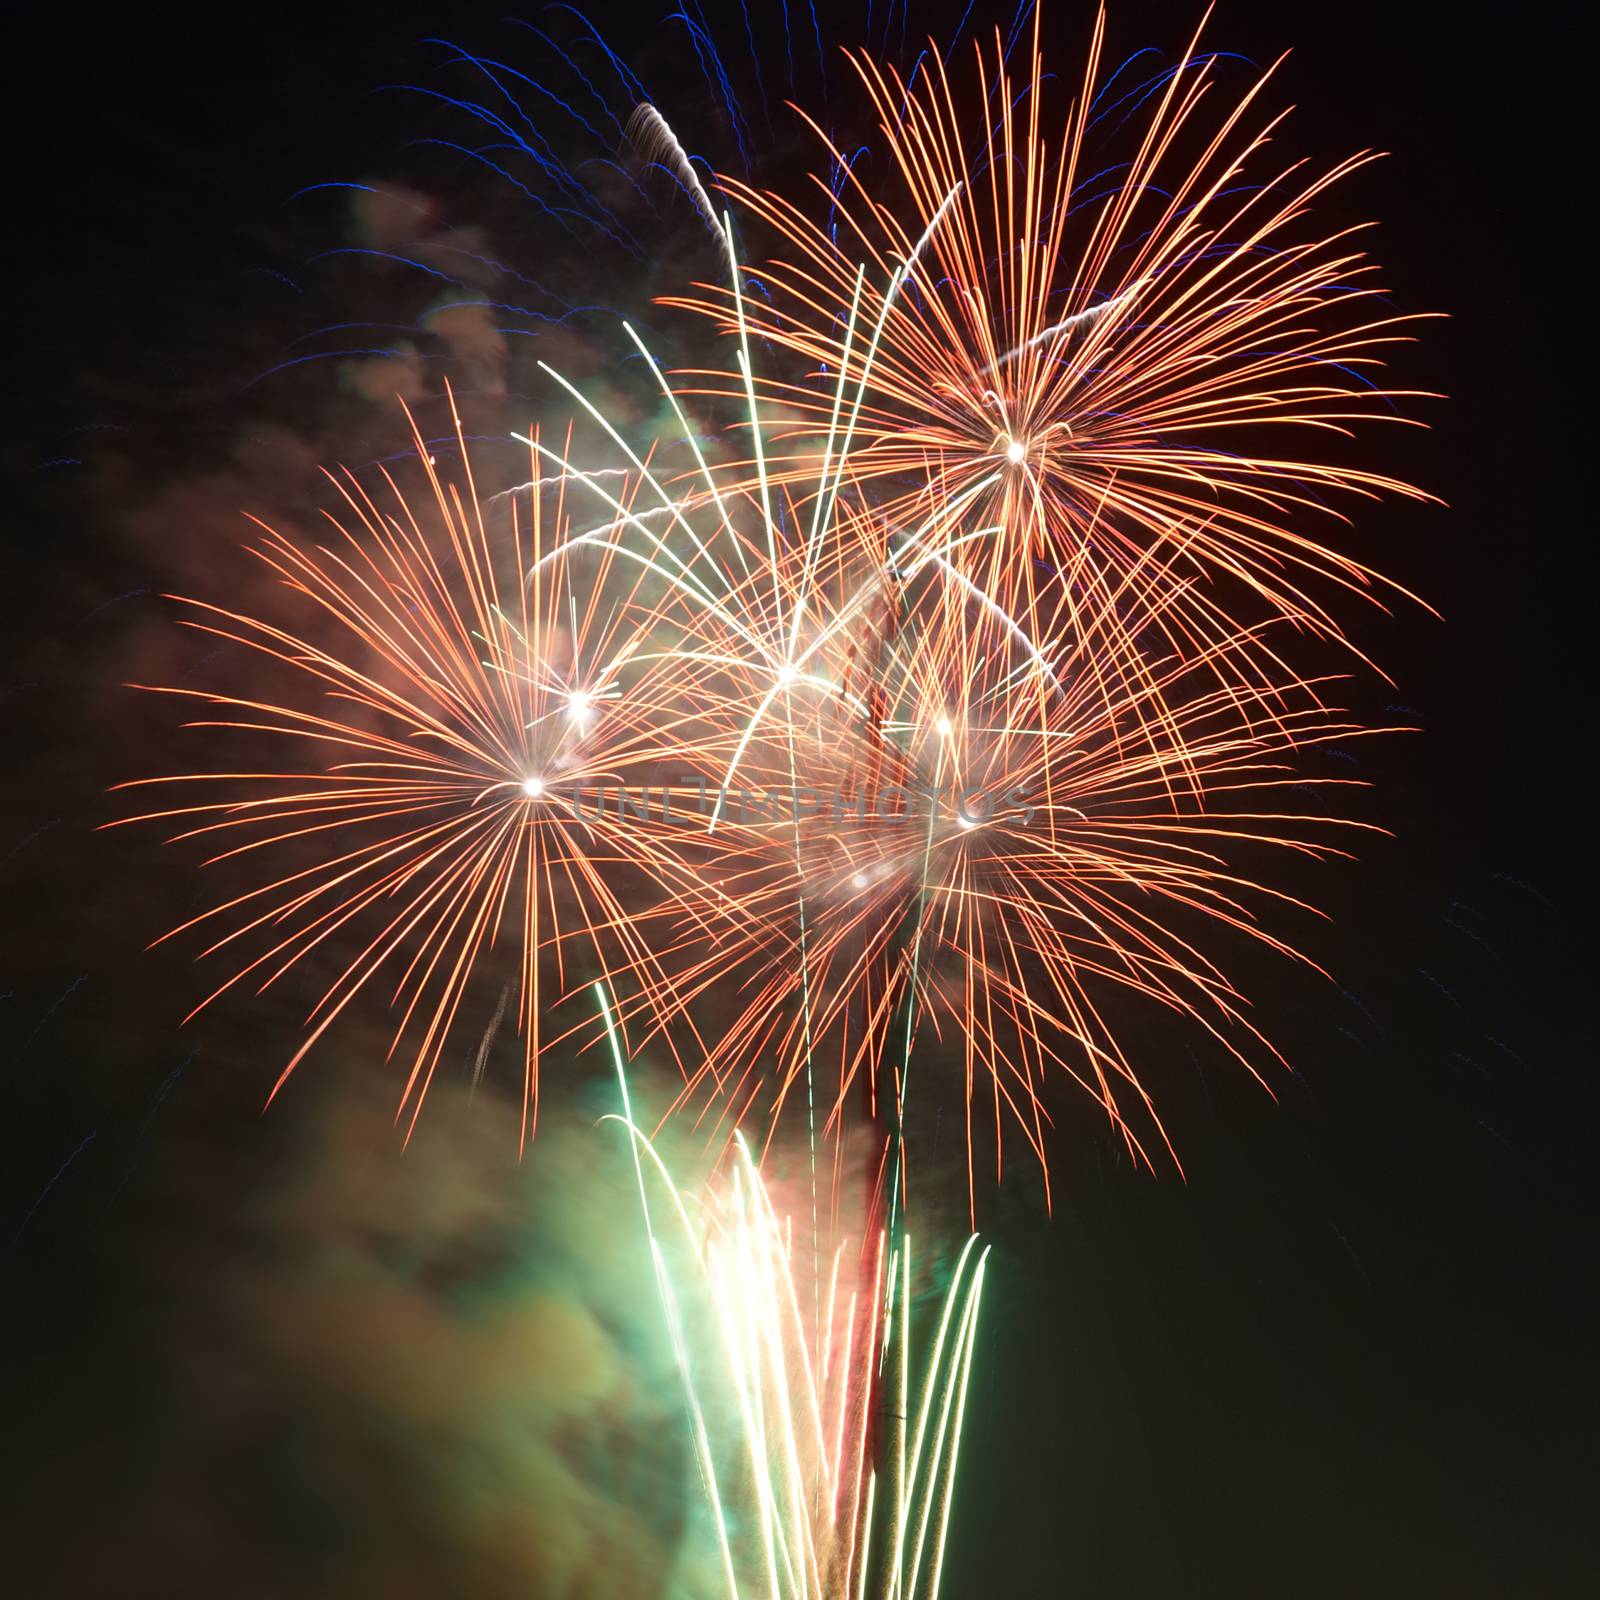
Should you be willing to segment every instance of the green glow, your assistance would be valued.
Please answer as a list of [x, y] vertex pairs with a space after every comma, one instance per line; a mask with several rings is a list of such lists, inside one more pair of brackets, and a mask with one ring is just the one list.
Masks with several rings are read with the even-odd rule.
[[[916, 1352], [912, 1337], [912, 1261], [908, 1237], [892, 1254], [880, 1305], [860, 1304], [852, 1293], [840, 1360], [832, 1361], [834, 1330], [805, 1317], [795, 1288], [794, 1245], [744, 1140], [737, 1135], [724, 1179], [696, 1196], [681, 1191], [648, 1136], [635, 1124], [621, 1044], [607, 990], [595, 985], [622, 1097], [619, 1121], [628, 1134], [645, 1229], [729, 1600], [838, 1600], [932, 1600], [939, 1581], [987, 1252], [969, 1237], [954, 1267], [918, 1381], [919, 1400], [914, 1416], [908, 1407]], [[893, 1482], [884, 1485], [849, 1446], [882, 1398], [885, 1381], [892, 1385], [898, 1427], [892, 1453]], [[674, 1219], [677, 1247], [669, 1252], [655, 1222], [658, 1213]], [[681, 1258], [687, 1265], [676, 1281], [668, 1260]]]

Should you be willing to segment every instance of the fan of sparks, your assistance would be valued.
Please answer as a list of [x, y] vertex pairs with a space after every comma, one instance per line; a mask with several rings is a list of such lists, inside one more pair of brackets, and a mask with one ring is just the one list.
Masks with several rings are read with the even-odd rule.
[[[988, 1253], [972, 1235], [950, 1269], [931, 1335], [913, 1327], [915, 1303], [911, 1237], [878, 1235], [870, 1249], [842, 1236], [813, 1273], [805, 1258], [824, 1254], [821, 1238], [798, 1244], [747, 1144], [738, 1138], [726, 1175], [703, 1192], [681, 1189], [645, 1131], [634, 1123], [625, 1070], [613, 1030], [612, 1041], [637, 1184], [657, 1288], [689, 1416], [694, 1452], [710, 1515], [716, 1586], [732, 1600], [760, 1594], [775, 1600], [934, 1600], [939, 1590]], [[612, 1014], [602, 985], [595, 992], [609, 1025]]]
[[[852, 158], [801, 112], [827, 152], [827, 172], [814, 175], [818, 215], [787, 196], [724, 177], [722, 190], [776, 240], [774, 257], [748, 269], [763, 288], [737, 309], [726, 287], [671, 300], [732, 329], [743, 314], [751, 333], [825, 376], [842, 369], [863, 388], [852, 473], [886, 521], [900, 525], [971, 494], [973, 517], [1001, 532], [963, 550], [963, 567], [1007, 606], [1028, 608], [1041, 583], [1054, 583], [1096, 612], [1125, 585], [1146, 596], [1146, 621], [1175, 652], [1210, 659], [1224, 682], [1270, 706], [1284, 665], [1269, 640], [1240, 645], [1242, 620], [1277, 616], [1322, 639], [1344, 642], [1331, 601], [1341, 588], [1375, 598], [1395, 586], [1317, 536], [1355, 500], [1422, 492], [1341, 457], [1337, 448], [1368, 423], [1404, 422], [1397, 405], [1413, 392], [1383, 386], [1384, 357], [1418, 319], [1390, 311], [1356, 224], [1322, 236], [1308, 222], [1329, 190], [1375, 157], [1365, 152], [1322, 172], [1273, 150], [1285, 117], [1260, 110], [1271, 68], [1237, 102], [1225, 102], [1215, 57], [1198, 53], [1198, 33], [1176, 67], [1142, 83], [1127, 67], [1102, 79], [1103, 13], [1097, 18], [1082, 81], [1071, 100], [1044, 69], [1036, 11], [1031, 64], [1017, 77], [998, 34], [991, 51], [975, 46], [972, 73], [948, 72], [939, 51], [925, 51], [909, 80], [863, 53], [850, 58], [878, 124], [877, 154], [897, 192], [870, 189]], [[777, 375], [763, 387], [788, 420], [765, 468], [773, 482], [807, 482], [831, 414], [830, 384]], [[878, 337], [852, 343], [840, 335], [862, 261], [869, 263], [860, 312]], [[1136, 661], [1146, 644], [1132, 625], [1108, 631], [1103, 646]]]
[[363, 989], [384, 990], [399, 1016], [390, 1050], [408, 1064], [400, 1110], [414, 1118], [453, 1033], [470, 1012], [483, 1024], [476, 1071], [508, 1016], [523, 1041], [524, 1140], [537, 1117], [539, 1055], [552, 1040], [551, 1013], [573, 982], [627, 970], [650, 1005], [666, 1001], [671, 986], [650, 945], [650, 909], [665, 887], [680, 918], [698, 899], [684, 856], [666, 849], [658, 831], [579, 813], [582, 788], [640, 780], [674, 758], [675, 690], [641, 647], [641, 564], [623, 573], [612, 543], [571, 534], [563, 480], [538, 478], [479, 504], [462, 440], [465, 484], [448, 483], [419, 437], [416, 456], [428, 493], [409, 500], [386, 470], [371, 491], [352, 475], [331, 478], [342, 505], [327, 515], [331, 538], [316, 545], [264, 527], [252, 552], [277, 579], [291, 620], [271, 621], [198, 600], [182, 600], [186, 625], [244, 651], [283, 698], [161, 687], [203, 711], [188, 727], [231, 739], [246, 766], [124, 784], [182, 798], [129, 820], [179, 823], [176, 839], [212, 845], [206, 866], [246, 868], [250, 882], [163, 936], [203, 935], [203, 953], [232, 967], [195, 1013], [241, 983], [264, 991], [297, 969], [312, 974], [307, 1037], [280, 1075], [272, 1094]]

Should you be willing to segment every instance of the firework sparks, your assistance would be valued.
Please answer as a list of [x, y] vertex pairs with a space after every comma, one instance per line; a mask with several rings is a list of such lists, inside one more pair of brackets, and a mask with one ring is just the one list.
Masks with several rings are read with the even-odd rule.
[[654, 105], [642, 103], [635, 108], [626, 125], [626, 134], [644, 160], [662, 168], [679, 184], [714, 237], [726, 248], [728, 242], [700, 176], [670, 125]]
[[[900, 531], [855, 490], [849, 428], [871, 366], [853, 384], [840, 369], [816, 480], [772, 486], [737, 462], [709, 465], [665, 376], [657, 373], [697, 467], [665, 484], [628, 450], [668, 522], [629, 517], [605, 483], [588, 484], [614, 517], [607, 540], [627, 541], [672, 596], [660, 609], [683, 629], [670, 654], [693, 729], [679, 753], [716, 800], [705, 831], [722, 841], [696, 867], [731, 915], [709, 933], [697, 923], [671, 953], [679, 1003], [709, 995], [722, 1020], [683, 1097], [714, 1091], [727, 1130], [764, 1118], [770, 1130], [798, 1091], [814, 1135], [845, 1128], [853, 1089], [895, 1131], [890, 1210], [904, 1199], [903, 1104], [918, 1037], [956, 1042], [963, 1077], [969, 1188], [975, 1195], [981, 1163], [1000, 1177], [1005, 1126], [1017, 1127], [1046, 1171], [1047, 1082], [1064, 1075], [1089, 1092], [1140, 1161], [1171, 1146], [1114, 1020], [1130, 995], [1180, 1014], [1220, 1039], [1252, 1072], [1274, 1053], [1196, 922], [1295, 954], [1259, 915], [1274, 903], [1307, 909], [1240, 864], [1264, 850], [1336, 855], [1338, 820], [1306, 805], [1319, 788], [1293, 760], [1298, 751], [1363, 731], [1325, 705], [1326, 685], [1278, 670], [1270, 718], [1232, 688], [1232, 657], [1266, 649], [1268, 623], [1178, 653], [1166, 625], [1184, 593], [1127, 577], [1083, 592], [1065, 570], [1018, 600], [987, 591], [965, 553], [1004, 532], [969, 520], [993, 473]], [[756, 441], [772, 430], [749, 368], [738, 307], [744, 430]], [[857, 272], [845, 345], [854, 348], [864, 274]], [[992, 1161], [979, 1155], [979, 1117], [992, 1122]], [[1127, 640], [1155, 641], [1130, 659]]]
[[[207, 623], [363, 710], [362, 718], [223, 700], [247, 730], [319, 740], [341, 758], [321, 787], [196, 807], [167, 813], [254, 835], [226, 855], [292, 842], [338, 843], [327, 858], [203, 913], [237, 922], [210, 949], [265, 935], [270, 947], [231, 978], [272, 982], [368, 912], [382, 925], [312, 1009], [313, 1041], [384, 962], [408, 960], [395, 993], [421, 1034], [406, 1098], [420, 1100], [478, 960], [520, 910], [523, 953], [518, 1008], [532, 1100], [543, 951], [560, 970], [581, 937], [628, 1017], [666, 1034], [707, 994], [733, 1012], [687, 1074], [685, 1099], [714, 1086], [730, 1130], [756, 1110], [773, 1122], [802, 1082], [812, 1129], [842, 1126], [852, 1085], [899, 1130], [916, 1038], [954, 1037], [963, 1061], [970, 1187], [979, 1168], [973, 1115], [988, 1105], [998, 1174], [1007, 1120], [1045, 1162], [1045, 1080], [1061, 1071], [1087, 1089], [1141, 1160], [1167, 1142], [1144, 1085], [1117, 1038], [1106, 996], [1131, 993], [1193, 1019], [1246, 1060], [1265, 1044], [1208, 940], [1225, 929], [1294, 953], [1257, 914], [1281, 894], [1239, 863], [1246, 850], [1328, 854], [1334, 819], [1307, 812], [1297, 751], [1360, 732], [1324, 703], [1327, 682], [1289, 666], [1280, 636], [1337, 627], [1295, 573], [1369, 587], [1373, 574], [1289, 527], [1322, 490], [1412, 492], [1360, 469], [1219, 451], [1215, 441], [1249, 422], [1307, 435], [1379, 414], [1391, 397], [1349, 376], [1400, 335], [1347, 236], [1302, 238], [1300, 216], [1353, 162], [1317, 179], [1295, 169], [1246, 185], [1267, 137], [1249, 128], [1262, 87], [1206, 125], [1215, 63], [1190, 51], [1159, 86], [1132, 160], [1102, 194], [1085, 165], [1096, 138], [1100, 26], [1060, 144], [1044, 134], [1038, 37], [1024, 82], [978, 51], [982, 138], [970, 138], [943, 65], [906, 83], [865, 56], [855, 59], [910, 200], [904, 220], [858, 188], [839, 214], [866, 259], [851, 260], [784, 198], [725, 183], [799, 253], [767, 274], [777, 300], [748, 303], [740, 270], [717, 299], [686, 302], [721, 319], [735, 340], [734, 366], [697, 390], [676, 386], [627, 324], [678, 430], [641, 452], [577, 385], [539, 363], [623, 463], [589, 468], [533, 431], [529, 485], [493, 500], [513, 518], [505, 541], [428, 468], [459, 586], [446, 584], [421, 527], [345, 490], [363, 531], [336, 557], [269, 535], [267, 561], [388, 667], [374, 673], [294, 635], [220, 611]], [[580, 816], [574, 789], [665, 772], [716, 797], [697, 843], [649, 807]], [[757, 377], [752, 336], [823, 365], [826, 389]], [[740, 790], [788, 797], [788, 816], [731, 814]], [[661, 142], [672, 132], [646, 104], [634, 132]], [[732, 262], [734, 228], [697, 193]], [[735, 411], [708, 426], [689, 412], [708, 398]], [[617, 873], [636, 873], [650, 904], [619, 891]], [[567, 496], [583, 497], [592, 520], [572, 525]], [[977, 795], [941, 810], [917, 795]]]
[[[1311, 452], [1309, 444], [1400, 417], [1395, 403], [1413, 392], [1382, 387], [1382, 359], [1417, 319], [1388, 313], [1354, 227], [1321, 237], [1305, 224], [1329, 188], [1374, 158], [1365, 153], [1324, 172], [1269, 164], [1268, 145], [1283, 120], [1257, 110], [1272, 73], [1217, 115], [1217, 62], [1192, 46], [1153, 92], [1127, 160], [1100, 167], [1108, 87], [1099, 84], [1103, 15], [1063, 132], [1050, 134], [1036, 11], [1032, 65], [1014, 79], [1001, 46], [977, 50], [974, 83], [954, 82], [937, 53], [909, 81], [863, 54], [852, 56], [903, 192], [896, 202], [872, 195], [814, 122], [844, 185], [819, 224], [788, 197], [724, 177], [722, 189], [778, 235], [787, 253], [753, 268], [771, 296], [747, 310], [750, 329], [828, 376], [844, 372], [863, 389], [852, 475], [891, 524], [972, 493], [971, 519], [1000, 533], [962, 548], [961, 565], [1012, 610], [1027, 610], [1042, 571], [1064, 574], [1070, 592], [1094, 598], [1133, 585], [1161, 596], [1156, 625], [1172, 649], [1201, 656], [1259, 616], [1280, 616], [1321, 639], [1344, 639], [1321, 584], [1374, 596], [1385, 584], [1373, 569], [1302, 531], [1304, 521], [1338, 515], [1338, 497], [1427, 496], [1399, 480]], [[768, 391], [793, 419], [765, 471], [775, 482], [806, 481], [832, 402], [809, 385], [770, 379]], [[1271, 701], [1282, 665], [1260, 644], [1212, 658], [1233, 685]], [[869, 262], [861, 316], [882, 326], [869, 354], [849, 337], [837, 308], [851, 296], [861, 258]], [[734, 326], [724, 291], [670, 301]], [[890, 305], [873, 283], [892, 270], [909, 280]], [[1131, 629], [1113, 643], [1132, 660], [1142, 647]]]
[[[464, 489], [445, 480], [418, 440], [431, 497], [415, 508], [386, 473], [387, 502], [350, 476], [334, 479], [343, 503], [330, 544], [308, 545], [266, 528], [253, 552], [300, 601], [304, 622], [286, 625], [191, 600], [186, 625], [243, 648], [287, 679], [283, 700], [162, 688], [208, 709], [191, 727], [231, 733], [257, 752], [251, 768], [141, 780], [123, 787], [198, 786], [221, 794], [124, 819], [182, 823], [176, 838], [222, 844], [207, 863], [275, 861], [277, 867], [164, 936], [208, 932], [207, 957], [257, 947], [198, 1008], [245, 981], [263, 989], [326, 956], [337, 968], [310, 1009], [307, 1038], [280, 1075], [275, 1092], [358, 993], [383, 981], [401, 1014], [390, 1055], [412, 1041], [401, 1109], [414, 1118], [468, 996], [476, 969], [503, 938], [513, 944], [519, 977], [512, 1017], [523, 1041], [524, 1139], [537, 1117], [539, 1053], [550, 1040], [549, 1011], [571, 984], [580, 940], [610, 977], [629, 973], [640, 996], [664, 997], [671, 987], [641, 928], [638, 885], [670, 884], [681, 915], [693, 886], [657, 827], [624, 825], [583, 803], [583, 790], [649, 773], [673, 752], [653, 667], [640, 658], [638, 580], [618, 571], [605, 541], [567, 541], [564, 498], [503, 501], [495, 533], [475, 498], [468, 464]], [[507, 1008], [503, 991], [474, 1072]], [[354, 957], [330, 955], [340, 941], [354, 943]]]
[[899, 599], [895, 634], [871, 665], [873, 717], [795, 716], [786, 735], [743, 745], [740, 763], [757, 788], [786, 800], [792, 792], [787, 744], [805, 750], [807, 800], [746, 829], [710, 870], [752, 912], [702, 960], [720, 984], [736, 963], [743, 1002], [723, 1028], [710, 1063], [734, 1124], [753, 1111], [777, 1119], [791, 1091], [827, 1059], [824, 1127], [840, 1127], [854, 1086], [865, 1082], [868, 1103], [903, 1097], [919, 1035], [952, 1041], [963, 1065], [969, 1183], [976, 1178], [978, 1112], [993, 1118], [992, 1175], [999, 1178], [1003, 1122], [1020, 1128], [1039, 1163], [1046, 1163], [1046, 1081], [1063, 1072], [1091, 1094], [1141, 1159], [1150, 1159], [1138, 1120], [1165, 1142], [1153, 1104], [1116, 1033], [1129, 997], [1176, 1011], [1218, 1037], [1253, 1072], [1255, 1052], [1273, 1054], [1196, 920], [1294, 954], [1259, 915], [1265, 907], [1297, 904], [1240, 863], [1266, 849], [1335, 855], [1338, 820], [1307, 807], [1318, 787], [1291, 758], [1308, 744], [1358, 736], [1360, 729], [1312, 707], [1276, 725], [1251, 729], [1228, 694], [1204, 683], [1207, 662], [1174, 661], [1149, 674], [1110, 679], [1095, 635], [1059, 645], [1050, 677], [991, 615], [936, 570]]
[[[809, 1317], [797, 1282], [792, 1224], [780, 1214], [747, 1145], [737, 1140], [730, 1171], [704, 1194], [682, 1193], [650, 1140], [634, 1123], [621, 1050], [603, 985], [594, 990], [607, 1021], [652, 1259], [730, 1600], [759, 1593], [780, 1599], [933, 1600], [938, 1591], [987, 1259], [975, 1235], [967, 1240], [952, 1269], [931, 1340], [914, 1346], [912, 1240], [902, 1231], [894, 1245], [883, 1235], [864, 1253], [842, 1238], [833, 1250], [826, 1291]], [[920, 1356], [920, 1387], [911, 1376]]]
[[[1107, 104], [1098, 18], [1078, 96], [1052, 131], [1036, 9], [1031, 61], [1015, 75], [999, 36], [966, 85], [935, 50], [911, 75], [852, 55], [899, 193], [872, 194], [827, 134], [826, 223], [784, 195], [724, 177], [720, 192], [777, 241], [778, 260], [744, 267], [732, 225], [664, 116], [630, 84], [626, 139], [679, 185], [716, 240], [728, 281], [666, 300], [729, 335], [730, 361], [675, 382], [631, 325], [620, 324], [672, 423], [646, 446], [608, 406], [542, 360], [573, 419], [529, 426], [526, 480], [480, 499], [453, 400], [460, 482], [416, 435], [423, 495], [343, 474], [323, 543], [262, 529], [252, 552], [281, 585], [263, 614], [185, 599], [185, 623], [232, 647], [262, 680], [228, 692], [157, 687], [201, 709], [190, 725], [241, 749], [224, 769], [137, 780], [176, 799], [124, 821], [169, 824], [237, 882], [176, 929], [228, 970], [195, 1011], [239, 986], [309, 989], [304, 1035], [271, 1095], [360, 996], [388, 1000], [408, 1134], [451, 1043], [476, 1089], [508, 1032], [520, 1040], [524, 1143], [537, 1124], [541, 1058], [580, 1030], [609, 1042], [659, 1297], [729, 1600], [933, 1600], [939, 1589], [987, 1260], [974, 1231], [947, 1271], [912, 1270], [909, 1100], [931, 1077], [960, 1122], [969, 1208], [1021, 1143], [1050, 1188], [1048, 1134], [1056, 1085], [1077, 1086], [1137, 1162], [1178, 1161], [1130, 1038], [1135, 1011], [1203, 1031], [1261, 1082], [1278, 1052], [1253, 1020], [1230, 945], [1304, 961], [1275, 919], [1310, 910], [1264, 864], [1339, 855], [1347, 833], [1306, 753], [1368, 733], [1332, 704], [1338, 679], [1296, 652], [1344, 640], [1336, 602], [1387, 592], [1379, 572], [1314, 535], [1353, 498], [1427, 495], [1321, 448], [1376, 421], [1404, 421], [1380, 368], [1414, 319], [1388, 311], [1353, 228], [1325, 235], [1306, 221], [1366, 154], [1323, 172], [1269, 164], [1268, 73], [1220, 113], [1217, 60], [1190, 50], [1133, 105]], [[699, 1118], [716, 1170], [704, 1188], [683, 1189], [632, 1112], [625, 1061], [661, 1038], [683, 1073], [669, 1111]], [[768, 1160], [803, 1103], [811, 1180], [790, 1207]], [[610, 464], [574, 459], [578, 429], [602, 434]], [[1113, 111], [1135, 130], [1122, 162], [1105, 127]]]

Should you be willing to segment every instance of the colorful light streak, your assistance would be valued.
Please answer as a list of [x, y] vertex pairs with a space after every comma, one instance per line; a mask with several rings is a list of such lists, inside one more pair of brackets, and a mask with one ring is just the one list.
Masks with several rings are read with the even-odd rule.
[[[729, 1172], [703, 1194], [682, 1192], [650, 1139], [634, 1122], [622, 1047], [603, 985], [594, 990], [607, 1024], [637, 1182], [656, 1283], [684, 1394], [695, 1454], [712, 1517], [728, 1600], [763, 1595], [775, 1600], [933, 1600], [939, 1589], [988, 1252], [972, 1235], [954, 1263], [930, 1344], [914, 1346], [912, 1244], [903, 1229], [894, 1244], [881, 1232], [870, 1252], [859, 1253], [843, 1238], [833, 1249], [825, 1296], [809, 1317], [797, 1281], [792, 1219], [780, 1216], [748, 1146], [737, 1136]], [[911, 1376], [920, 1354], [920, 1383]]]

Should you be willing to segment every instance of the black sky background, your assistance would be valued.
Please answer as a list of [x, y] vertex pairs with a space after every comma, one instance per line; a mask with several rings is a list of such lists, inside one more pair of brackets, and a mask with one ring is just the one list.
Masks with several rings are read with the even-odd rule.
[[[1260, 1012], [1298, 1071], [1274, 1102], [1242, 1076], [1159, 1035], [1149, 1045], [1187, 1180], [1132, 1172], [1084, 1116], [1061, 1119], [1050, 1219], [1029, 1181], [991, 1202], [995, 1253], [945, 1590], [946, 1595], [1551, 1596], [1596, 1592], [1596, 1438], [1589, 901], [1592, 606], [1587, 291], [1578, 237], [1592, 157], [1573, 10], [1371, 4], [1291, 7], [1227, 0], [1207, 38], [1263, 62], [1291, 45], [1292, 148], [1329, 159], [1363, 144], [1394, 152], [1343, 204], [1382, 221], [1374, 248], [1401, 307], [1448, 312], [1403, 361], [1406, 378], [1450, 397], [1422, 408], [1432, 431], [1373, 441], [1383, 467], [1439, 493], [1448, 507], [1363, 510], [1349, 546], [1439, 609], [1353, 616], [1353, 634], [1396, 680], [1363, 709], [1425, 730], [1359, 752], [1388, 839], [1314, 885], [1333, 920], [1300, 936], [1336, 983], [1269, 972]], [[169, 1588], [112, 1560], [87, 1587], [62, 1588], [60, 1553], [138, 1497], [142, 1328], [168, 1234], [198, 1226], [171, 1195], [204, 1196], [224, 1237], [288, 1134], [256, 1114], [279, 1057], [250, 1048], [262, 1017], [245, 1006], [199, 1034], [200, 1058], [163, 1091], [195, 1045], [175, 1029], [193, 982], [180, 959], [141, 952], [193, 892], [186, 866], [90, 830], [116, 812], [102, 791], [140, 760], [146, 714], [119, 699], [118, 641], [144, 638], [158, 589], [192, 546], [157, 552], [118, 512], [230, 444], [238, 382], [280, 355], [284, 326], [255, 324], [248, 275], [304, 251], [316, 228], [282, 203], [304, 184], [404, 171], [417, 112], [371, 90], [425, 71], [424, 37], [495, 38], [501, 6], [31, 9], [7, 23], [11, 368], [6, 403], [4, 778], [0, 1050], [5, 1160], [0, 1235], [15, 1435], [0, 1512], [28, 1594], [295, 1593], [175, 1570]], [[1197, 11], [1128, 0], [1113, 10], [1113, 59], [1146, 42], [1176, 48]], [[681, 41], [592, 8], [666, 75]], [[129, 428], [113, 473], [95, 469], [85, 424]], [[1073, 63], [1085, 13], [1055, 6], [1056, 61]], [[433, 1593], [480, 1593], [444, 1570]], [[949, 22], [912, 5], [912, 32]]]

